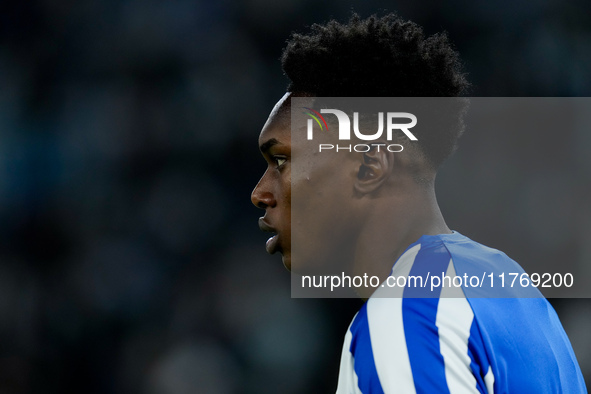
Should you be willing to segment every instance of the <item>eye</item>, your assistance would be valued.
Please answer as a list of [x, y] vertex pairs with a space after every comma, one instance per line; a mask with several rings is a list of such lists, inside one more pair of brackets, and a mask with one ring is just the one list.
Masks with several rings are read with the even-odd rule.
[[273, 159], [277, 165], [277, 168], [279, 168], [283, 166], [287, 160], [285, 157], [273, 156]]

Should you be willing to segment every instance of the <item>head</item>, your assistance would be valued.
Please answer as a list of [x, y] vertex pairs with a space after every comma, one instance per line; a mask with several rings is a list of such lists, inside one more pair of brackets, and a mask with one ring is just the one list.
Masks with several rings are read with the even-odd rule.
[[[435, 129], [404, 155], [386, 154], [374, 151], [340, 155], [339, 171], [335, 171], [334, 161], [327, 155], [307, 154], [293, 146], [290, 118], [291, 97], [307, 97], [313, 102], [315, 97], [456, 97], [464, 94], [468, 86], [457, 55], [443, 33], [427, 37], [418, 25], [390, 14], [383, 17], [373, 16], [362, 20], [355, 14], [345, 25], [332, 20], [324, 25], [313, 25], [309, 34], [292, 34], [281, 57], [284, 72], [290, 80], [286, 94], [276, 104], [263, 128], [259, 137], [259, 147], [268, 164], [267, 170], [253, 191], [251, 199], [256, 206], [265, 210], [265, 216], [260, 219], [261, 229], [278, 233], [267, 242], [268, 253], [280, 252], [287, 269], [291, 267], [292, 238], [312, 242], [328, 231], [343, 245], [343, 239], [356, 236], [354, 228], [349, 228], [348, 223], [356, 223], [372, 201], [385, 193], [395, 193], [411, 181], [421, 188], [432, 187], [438, 167], [454, 150], [463, 128], [456, 115], [449, 119], [449, 127]], [[306, 220], [292, 223], [292, 189], [307, 196], [307, 206], [303, 210], [316, 218], [326, 217], [326, 225], [306, 226]], [[294, 156], [303, 164], [297, 174], [292, 173]], [[315, 210], [315, 199], [331, 202], [318, 205], [323, 209]], [[324, 244], [323, 250], [332, 250]]]

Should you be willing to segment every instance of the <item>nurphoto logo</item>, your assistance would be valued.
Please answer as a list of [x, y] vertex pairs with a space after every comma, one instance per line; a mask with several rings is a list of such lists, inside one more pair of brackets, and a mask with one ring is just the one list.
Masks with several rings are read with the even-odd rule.
[[[326, 121], [322, 114], [332, 114], [336, 116], [338, 123], [338, 137], [340, 141], [346, 141], [351, 140], [351, 122], [349, 116], [343, 111], [336, 109], [321, 109], [320, 112], [307, 107], [302, 107], [308, 111], [303, 113], [311, 117], [307, 122], [307, 140], [313, 140], [314, 134], [314, 121], [318, 124], [322, 132], [325, 128], [328, 132], [328, 126]], [[410, 141], [418, 141], [417, 137], [409, 130], [417, 125], [417, 117], [411, 113], [405, 112], [386, 112], [386, 141], [392, 141], [394, 131], [401, 131]], [[373, 143], [371, 144], [365, 144], [349, 145], [319, 144], [319, 151], [328, 150], [336, 150], [337, 152], [341, 150], [360, 152], [367, 152], [376, 146], [378, 150], [384, 145], [389, 152], [402, 152], [403, 146], [399, 144], [393, 144]], [[353, 112], [353, 133], [359, 140], [368, 141], [374, 141], [380, 139], [384, 131], [384, 112], [378, 112], [378, 130], [372, 134], [365, 134], [360, 131], [359, 122], [359, 112]], [[396, 123], [400, 119], [406, 119], [407, 123]]]

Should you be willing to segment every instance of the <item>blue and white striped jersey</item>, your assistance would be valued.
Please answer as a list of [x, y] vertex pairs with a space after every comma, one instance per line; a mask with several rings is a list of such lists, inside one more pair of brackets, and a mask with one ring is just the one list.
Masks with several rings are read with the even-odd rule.
[[[417, 298], [416, 288], [379, 288], [355, 316], [346, 334], [342, 354], [337, 394], [364, 393], [587, 393], [585, 384], [571, 345], [553, 308], [535, 288], [527, 288], [528, 298], [519, 297], [523, 294], [496, 288], [441, 288], [435, 297]], [[425, 275], [427, 271], [434, 274], [444, 272], [450, 276], [490, 272], [523, 272], [522, 268], [503, 253], [479, 244], [458, 233], [422, 237], [408, 248], [394, 265], [391, 276]]]

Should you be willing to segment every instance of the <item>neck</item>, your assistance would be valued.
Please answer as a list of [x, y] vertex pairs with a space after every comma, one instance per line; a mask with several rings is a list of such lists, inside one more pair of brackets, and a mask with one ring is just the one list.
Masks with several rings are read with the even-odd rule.
[[[437, 202], [433, 185], [423, 186], [415, 184], [411, 187], [404, 188], [405, 193], [386, 198], [376, 199], [370, 204], [364, 222], [368, 225], [362, 226], [359, 236], [353, 266], [354, 275], [378, 276], [381, 284], [390, 273], [395, 262], [410, 245], [415, 242], [423, 235], [433, 235], [451, 233], [445, 222]], [[368, 298], [375, 288], [363, 289], [364, 294], [359, 293], [362, 298]]]

